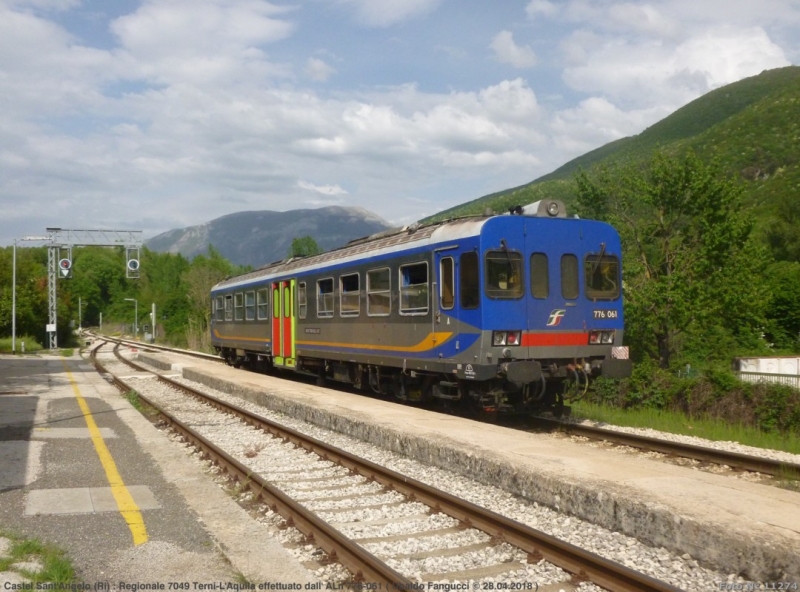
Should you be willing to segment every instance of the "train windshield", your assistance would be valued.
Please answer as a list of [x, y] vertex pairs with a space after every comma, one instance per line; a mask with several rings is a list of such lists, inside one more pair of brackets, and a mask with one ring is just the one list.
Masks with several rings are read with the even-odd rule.
[[588, 299], [603, 299], [612, 300], [618, 298], [620, 294], [620, 276], [619, 261], [616, 256], [592, 254], [586, 256], [584, 266], [585, 274], [585, 294]]
[[522, 297], [524, 292], [523, 283], [523, 265], [521, 253], [504, 250], [488, 251], [486, 255], [486, 293], [488, 297], [498, 299], [518, 299]]

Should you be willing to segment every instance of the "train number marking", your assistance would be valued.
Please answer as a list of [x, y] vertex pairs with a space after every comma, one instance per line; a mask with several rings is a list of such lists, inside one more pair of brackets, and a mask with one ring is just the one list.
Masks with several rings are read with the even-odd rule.
[[593, 319], [614, 319], [618, 318], [618, 311], [614, 309], [610, 309], [606, 310], [602, 309], [593, 310]]

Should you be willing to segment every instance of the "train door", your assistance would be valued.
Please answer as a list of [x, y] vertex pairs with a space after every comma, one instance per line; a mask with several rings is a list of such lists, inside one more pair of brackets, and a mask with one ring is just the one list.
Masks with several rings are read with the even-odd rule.
[[271, 286], [273, 306], [272, 341], [273, 365], [295, 368], [295, 338], [294, 334], [296, 322], [296, 316], [294, 302], [296, 287], [296, 279], [273, 282]]

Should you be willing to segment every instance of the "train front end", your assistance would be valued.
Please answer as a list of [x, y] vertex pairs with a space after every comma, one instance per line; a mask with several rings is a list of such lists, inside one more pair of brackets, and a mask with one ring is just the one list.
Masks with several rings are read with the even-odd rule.
[[472, 362], [459, 371], [466, 382], [483, 374], [469, 393], [486, 411], [530, 413], [552, 410], [561, 415], [569, 402], [584, 396], [592, 379], [599, 376], [619, 378], [631, 375], [631, 364], [623, 340], [622, 259], [619, 235], [611, 225], [596, 221], [567, 217], [561, 201], [548, 200], [518, 208], [509, 215], [488, 219], [481, 230], [479, 251], [482, 255], [481, 326], [480, 347], [472, 350]]

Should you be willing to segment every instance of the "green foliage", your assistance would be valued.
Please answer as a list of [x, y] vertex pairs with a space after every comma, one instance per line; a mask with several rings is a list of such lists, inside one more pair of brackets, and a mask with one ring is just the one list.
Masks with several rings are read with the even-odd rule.
[[292, 241], [289, 253], [289, 257], [306, 257], [315, 255], [321, 253], [322, 251], [313, 237], [306, 235], [306, 236], [295, 238]]
[[[16, 335], [16, 354], [22, 354], [22, 345], [24, 342], [25, 349], [25, 353], [34, 353], [42, 350], [42, 345], [34, 338], [29, 335]], [[0, 338], [0, 353], [12, 353], [12, 339], [10, 338]]]
[[658, 151], [647, 164], [632, 163], [599, 169], [590, 174], [581, 172], [577, 177], [579, 212], [582, 216], [609, 222], [619, 230], [623, 242], [624, 294], [626, 300], [627, 336], [638, 359], [646, 357], [657, 359], [661, 368], [712, 357], [720, 342], [709, 343], [708, 332], [716, 333], [732, 344], [743, 341], [754, 347], [765, 320], [763, 308], [766, 292], [760, 276], [768, 260], [766, 250], [750, 239], [752, 223], [741, 205], [741, 185], [722, 176], [716, 164], [706, 165], [692, 152], [679, 159]]

